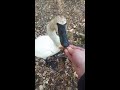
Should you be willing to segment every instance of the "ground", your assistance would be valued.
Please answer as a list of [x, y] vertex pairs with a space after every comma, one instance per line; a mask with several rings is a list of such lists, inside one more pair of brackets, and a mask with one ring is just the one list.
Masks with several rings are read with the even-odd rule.
[[[74, 69], [68, 59], [64, 54], [65, 53], [61, 52], [51, 57], [48, 57], [47, 60], [35, 57], [35, 89], [38, 90], [77, 90], [77, 82], [78, 80], [75, 73]], [[67, 32], [68, 38], [70, 43], [85, 48], [85, 35], [84, 37], [85, 31], [85, 1], [83, 0], [63, 0], [63, 8], [64, 16], [66, 17], [67, 21]], [[59, 8], [57, 6], [56, 0], [35, 0], [35, 38], [36, 38], [40, 35], [45, 35], [46, 33], [46, 28], [47, 22], [48, 22], [56, 16], [58, 15], [58, 10]]]

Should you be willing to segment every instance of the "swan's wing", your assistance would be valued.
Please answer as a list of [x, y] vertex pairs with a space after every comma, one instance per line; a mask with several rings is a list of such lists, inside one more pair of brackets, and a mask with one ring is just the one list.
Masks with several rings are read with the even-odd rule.
[[49, 36], [41, 36], [36, 39], [35, 40], [35, 56], [38, 57], [46, 59], [46, 58], [55, 54], [59, 52], [60, 50], [59, 49], [53, 42]]

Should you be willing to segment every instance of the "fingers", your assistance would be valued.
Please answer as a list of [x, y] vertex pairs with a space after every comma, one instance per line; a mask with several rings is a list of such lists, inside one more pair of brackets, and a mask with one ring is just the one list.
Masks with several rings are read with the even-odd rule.
[[70, 45], [68, 46], [74, 49], [77, 49], [84, 50], [84, 48], [73, 45]]
[[77, 47], [73, 45], [70, 45], [68, 46], [74, 49]]
[[72, 57], [66, 48], [64, 51], [66, 56], [68, 56], [68, 57], [71, 61]]
[[72, 55], [74, 51], [74, 49], [70, 47], [67, 47], [68, 52]]

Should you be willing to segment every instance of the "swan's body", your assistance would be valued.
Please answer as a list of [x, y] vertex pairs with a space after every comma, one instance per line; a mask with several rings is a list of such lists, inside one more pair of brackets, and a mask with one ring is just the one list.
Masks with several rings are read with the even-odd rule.
[[44, 36], [40, 36], [36, 39], [35, 40], [35, 56], [38, 57], [45, 59], [48, 57], [53, 55], [59, 52], [60, 50], [61, 45], [59, 36], [56, 34], [56, 32], [58, 28], [57, 27], [57, 23], [62, 24], [60, 25], [64, 25], [66, 23], [66, 19], [63, 17], [57, 16], [59, 17], [54, 18], [53, 20], [48, 23], [47, 28], [47, 34], [49, 34]]
[[55, 54], [61, 50], [54, 44], [54, 43], [49, 36], [45, 35], [47, 36], [42, 36], [38, 37], [35, 41], [35, 56], [40, 57], [46, 59], [46, 57], [51, 56]]

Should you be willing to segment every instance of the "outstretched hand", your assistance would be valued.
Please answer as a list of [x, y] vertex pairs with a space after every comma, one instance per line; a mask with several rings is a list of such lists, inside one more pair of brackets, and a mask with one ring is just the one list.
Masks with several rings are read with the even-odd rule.
[[69, 57], [67, 58], [72, 62], [73, 66], [74, 67], [76, 72], [78, 76], [79, 79], [85, 72], [85, 49], [83, 49], [83, 48], [72, 45], [69, 45], [64, 51], [65, 55]]

